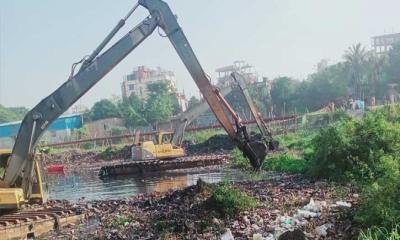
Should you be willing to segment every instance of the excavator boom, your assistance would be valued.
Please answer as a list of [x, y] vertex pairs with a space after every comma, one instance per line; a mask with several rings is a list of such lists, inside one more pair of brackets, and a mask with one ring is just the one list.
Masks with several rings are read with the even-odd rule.
[[[262, 151], [258, 151], [246, 136], [243, 128], [236, 129], [231, 125], [229, 116], [219, 97], [215, 94], [214, 89], [201, 66], [174, 15], [167, 4], [160, 0], [140, 0], [129, 12], [125, 18], [121, 19], [117, 25], [88, 58], [83, 59], [81, 67], [76, 74], [72, 71], [71, 75], [65, 83], [28, 112], [22, 122], [6, 171], [4, 180], [7, 185], [13, 187], [22, 187], [25, 197], [29, 200], [32, 184], [34, 145], [50, 124], [55, 120], [110, 71], [154, 31], [156, 27], [161, 27], [169, 39], [217, 118], [228, 134], [251, 161], [254, 167], [258, 168], [265, 155]], [[148, 17], [130, 31], [107, 50], [99, 54], [111, 39], [125, 23], [126, 20], [140, 4], [151, 13]]]

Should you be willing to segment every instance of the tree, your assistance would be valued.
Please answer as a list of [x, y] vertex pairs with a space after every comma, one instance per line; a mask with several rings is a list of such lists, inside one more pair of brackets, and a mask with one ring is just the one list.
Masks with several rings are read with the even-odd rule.
[[156, 82], [148, 85], [147, 88], [149, 92], [146, 104], [146, 111], [145, 115], [148, 123], [154, 124], [162, 120], [170, 119], [174, 112], [173, 96], [173, 90], [169, 84], [165, 82]]
[[88, 114], [88, 118], [93, 121], [103, 119], [118, 117], [120, 117], [120, 115], [117, 106], [111, 101], [107, 99], [103, 99], [98, 102], [95, 103], [91, 109]]
[[343, 99], [348, 93], [348, 88], [346, 78], [348, 70], [346, 65], [342, 63], [338, 63], [333, 65], [327, 66], [312, 74], [304, 81], [300, 85], [298, 89], [295, 92], [293, 99], [297, 99], [294, 104], [297, 110], [302, 112], [307, 110], [312, 111], [318, 110], [326, 106], [329, 102]]
[[193, 96], [189, 99], [188, 104], [188, 110], [190, 110], [197, 106], [199, 103], [200, 105], [200, 100], [194, 96]]
[[121, 102], [118, 105], [118, 110], [120, 114], [120, 115], [124, 120], [127, 127], [131, 128], [147, 124], [147, 121], [145, 117], [145, 101], [135, 95], [131, 95], [131, 96], [125, 99]]
[[364, 97], [364, 91], [363, 87], [364, 83], [364, 79], [366, 70], [366, 61], [368, 53], [365, 47], [360, 44], [362, 43], [358, 43], [358, 44], [353, 45], [350, 47], [348, 49], [345, 53], [344, 58], [349, 66], [350, 66], [349, 71], [349, 75], [351, 80], [354, 87], [354, 94], [356, 98], [360, 99]]
[[293, 97], [297, 87], [299, 86], [299, 82], [295, 80], [288, 77], [279, 77], [275, 79], [274, 78], [272, 85], [271, 93], [272, 101], [275, 107], [274, 112], [277, 114], [282, 114], [287, 113], [291, 110], [294, 110], [294, 106], [292, 103]]
[[262, 83], [263, 83], [262, 86], [259, 82], [259, 84], [253, 84], [249, 86], [249, 91], [253, 101], [255, 104], [259, 112], [265, 115], [267, 115], [270, 110], [272, 103], [271, 95], [269, 90], [268, 83], [267, 79], [264, 79]]
[[0, 104], [0, 123], [5, 123], [15, 121], [22, 120], [26, 114], [29, 110], [27, 108], [23, 107], [12, 107], [8, 108], [3, 106]]
[[383, 97], [386, 93], [386, 87], [387, 83], [385, 78], [384, 80], [384, 69], [386, 65], [387, 56], [383, 55], [377, 55], [371, 52], [369, 53], [367, 57], [366, 64], [366, 70], [367, 86], [365, 94], [369, 97]]
[[398, 43], [392, 46], [394, 47], [388, 52], [387, 63], [386, 68], [385, 66], [385, 71], [387, 75], [387, 78], [390, 83], [399, 83], [400, 85], [400, 43]]

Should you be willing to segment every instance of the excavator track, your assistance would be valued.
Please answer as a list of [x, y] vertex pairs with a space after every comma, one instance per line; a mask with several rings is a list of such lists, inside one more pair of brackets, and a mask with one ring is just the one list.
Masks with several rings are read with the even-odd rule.
[[31, 239], [42, 235], [52, 230], [58, 229], [68, 225], [69, 224], [75, 224], [81, 222], [85, 217], [85, 212], [81, 209], [65, 207], [53, 207], [47, 208], [39, 207], [41, 208], [36, 208], [21, 210], [16, 212], [5, 214], [0, 216], [0, 233], [1, 239]]
[[125, 163], [109, 166], [104, 166], [100, 169], [99, 173], [99, 177], [103, 178], [124, 175], [145, 173], [148, 172], [164, 171], [168, 170], [190, 168], [201, 167], [215, 165], [220, 165], [225, 163], [229, 161], [230, 155], [228, 154], [210, 154], [208, 155], [201, 155], [189, 156], [172, 159], [159, 159], [139, 161], [128, 161]]

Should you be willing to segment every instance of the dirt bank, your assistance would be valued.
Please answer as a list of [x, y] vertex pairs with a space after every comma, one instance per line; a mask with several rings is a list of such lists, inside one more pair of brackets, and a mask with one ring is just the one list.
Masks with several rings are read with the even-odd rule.
[[[353, 212], [357, 203], [358, 195], [348, 186], [341, 186], [338, 192], [338, 188], [323, 181], [312, 181], [299, 176], [291, 176], [283, 175], [275, 179], [262, 181], [235, 183], [234, 187], [244, 190], [247, 194], [256, 198], [258, 202], [257, 207], [251, 210], [241, 212], [232, 216], [225, 216], [217, 214], [218, 210], [210, 202], [210, 192], [200, 184], [177, 191], [172, 191], [161, 194], [157, 193], [138, 196], [123, 200], [107, 201], [99, 201], [87, 203], [78, 203], [89, 211], [88, 215], [97, 220], [86, 222], [78, 226], [72, 226], [59, 232], [53, 232], [45, 237], [49, 239], [72, 238], [89, 239], [215, 239], [223, 235], [229, 239], [233, 236], [237, 239], [276, 239], [293, 239], [294, 236], [284, 237], [296, 233], [299, 240], [306, 236], [310, 239], [352, 239], [357, 233], [357, 229], [351, 222]], [[287, 232], [297, 228], [297, 232]]]

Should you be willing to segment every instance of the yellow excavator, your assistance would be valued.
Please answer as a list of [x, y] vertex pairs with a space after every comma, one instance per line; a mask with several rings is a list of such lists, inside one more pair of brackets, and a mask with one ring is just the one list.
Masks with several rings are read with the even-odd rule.
[[[150, 136], [150, 139], [140, 139], [138, 131], [135, 137], [135, 142], [132, 147], [132, 160], [137, 161], [156, 159], [172, 159], [185, 156], [185, 152], [182, 146], [182, 143], [186, 126], [192, 122], [195, 119], [205, 112], [210, 109], [207, 102], [203, 100], [195, 107], [182, 113], [170, 121], [167, 128], [175, 130], [173, 132], [169, 131], [159, 130]], [[223, 97], [230, 93], [234, 88], [230, 85], [229, 85], [220, 90], [215, 87], [215, 91], [219, 91]]]
[[173, 132], [159, 131], [151, 135], [151, 139], [143, 141], [138, 140], [132, 147], [132, 160], [139, 161], [149, 160], [154, 159], [172, 159], [181, 157], [185, 156], [185, 151], [180, 145], [174, 144], [171, 141], [172, 137], [174, 133]]
[[[139, 133], [135, 137], [135, 142], [132, 147], [132, 160], [137, 161], [156, 159], [173, 159], [185, 156], [185, 152], [182, 146], [182, 142], [184, 137], [185, 129], [191, 122], [209, 109], [208, 103], [204, 100], [192, 109], [182, 113], [172, 120], [167, 124], [169, 128], [173, 128], [174, 132], [163, 131], [161, 130], [150, 135], [150, 139], [139, 139]], [[279, 143], [273, 139], [272, 135], [259, 113], [249, 93], [244, 76], [234, 71], [231, 75], [233, 82], [220, 89], [216, 87], [214, 91], [223, 98], [235, 89], [238, 89], [241, 94], [244, 98], [246, 104], [255, 121], [260, 133], [258, 140], [263, 141], [268, 145], [268, 149], [271, 151], [277, 150], [279, 146]]]
[[[40, 161], [34, 159], [33, 162], [32, 187], [31, 193], [29, 198], [29, 202], [34, 203], [38, 203], [40, 204], [46, 202], [48, 195], [47, 196], [48, 190], [47, 179], [44, 173], [43, 167]], [[0, 210], [5, 209], [19, 209], [26, 203], [24, 193], [22, 188], [11, 188], [6, 185], [4, 181], [0, 181]], [[11, 149], [0, 149], [0, 169], [4, 169], [0, 174], [2, 179], [4, 176], [4, 170], [7, 166], [8, 160], [12, 153]]]
[[[268, 146], [263, 141], [253, 141], [249, 136], [246, 129], [234, 111], [220, 94], [216, 92], [209, 79], [200, 64], [174, 14], [166, 3], [161, 0], [140, 0], [118, 23], [94, 51], [77, 62], [73, 64], [70, 75], [66, 82], [39, 103], [27, 113], [22, 122], [11, 153], [8, 151], [4, 153], [2, 158], [5, 165], [4, 172], [1, 180], [0, 201], [0, 209], [19, 208], [25, 202], [35, 200], [41, 202], [46, 202], [43, 174], [39, 162], [35, 160], [35, 147], [37, 142], [52, 122], [60, 116], [130, 53], [158, 28], [168, 38], [198, 87], [215, 116], [232, 140], [249, 160], [255, 169], [259, 169], [264, 158], [268, 151]], [[106, 50], [103, 50], [117, 32], [124, 26], [126, 21], [140, 5], [149, 11], [149, 16], [118, 40]], [[231, 119], [235, 120], [235, 125], [231, 125]]]

